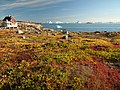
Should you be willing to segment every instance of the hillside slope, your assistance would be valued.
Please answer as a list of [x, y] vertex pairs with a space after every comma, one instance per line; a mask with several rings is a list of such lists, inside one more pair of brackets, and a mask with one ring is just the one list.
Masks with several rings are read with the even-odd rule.
[[114, 33], [111, 33], [116, 35], [112, 37], [105, 36], [109, 34], [107, 33], [109, 32], [97, 34], [95, 33], [79, 33], [69, 32], [68, 39], [62, 37], [66, 36], [67, 35], [62, 33], [64, 32], [56, 31], [44, 30], [40, 30], [40, 33], [26, 33], [20, 34], [16, 33], [16, 30], [1, 30], [0, 33], [0, 69], [1, 67], [0, 74], [0, 89], [3, 90], [20, 90], [18, 89], [25, 90], [119, 90], [120, 88], [120, 33], [112, 32]]

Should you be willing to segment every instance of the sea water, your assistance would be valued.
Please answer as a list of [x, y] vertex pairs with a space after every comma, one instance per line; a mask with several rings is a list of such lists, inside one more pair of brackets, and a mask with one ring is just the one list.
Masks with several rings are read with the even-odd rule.
[[[102, 32], [106, 31], [111, 32], [120, 32], [120, 24], [112, 23], [94, 23], [90, 24], [82, 23], [78, 24], [80, 23], [65, 23], [57, 24], [55, 23], [51, 24], [47, 23], [43, 23], [42, 25], [47, 28], [49, 28], [57, 30], [62, 30], [62, 29], [73, 32], [93, 32], [98, 31]], [[58, 25], [62, 27], [60, 28], [56, 27], [59, 26]]]

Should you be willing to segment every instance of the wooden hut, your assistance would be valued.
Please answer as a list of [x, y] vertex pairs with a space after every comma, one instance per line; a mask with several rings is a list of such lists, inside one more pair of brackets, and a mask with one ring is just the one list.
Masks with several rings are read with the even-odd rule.
[[17, 23], [16, 19], [12, 16], [7, 16], [3, 19], [2, 26], [2, 27], [9, 28], [17, 28]]

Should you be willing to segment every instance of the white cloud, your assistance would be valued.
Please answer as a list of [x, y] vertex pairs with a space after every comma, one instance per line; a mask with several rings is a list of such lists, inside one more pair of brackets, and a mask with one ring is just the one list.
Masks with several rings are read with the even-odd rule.
[[4, 5], [4, 2], [1, 6], [0, 4], [0, 11], [3, 10], [5, 10], [19, 7], [39, 7], [37, 6], [41, 7], [49, 5], [56, 4], [61, 2], [72, 1], [70, 0], [13, 0], [15, 1], [10, 1], [5, 3]]

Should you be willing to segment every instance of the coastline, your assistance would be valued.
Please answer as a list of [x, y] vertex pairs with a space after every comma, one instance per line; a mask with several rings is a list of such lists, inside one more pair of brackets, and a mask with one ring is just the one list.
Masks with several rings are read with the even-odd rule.
[[[82, 89], [82, 90], [86, 89], [99, 90], [105, 90], [107, 89], [116, 90], [120, 88], [119, 83], [120, 85], [120, 78], [119, 74], [120, 68], [120, 32], [98, 32], [100, 31], [92, 32], [73, 32], [59, 31], [52, 29], [42, 27], [42, 26], [38, 27], [38, 24], [22, 23], [18, 24], [19, 28], [17, 29], [1, 29], [0, 32], [0, 69], [1, 67], [0, 76], [1, 74], [0, 81], [0, 89], [34, 89], [38, 90], [42, 88], [48, 90], [48, 89], [69, 90], [78, 90]], [[22, 32], [21, 34], [19, 31], [20, 29]]]
[[[81, 23], [80, 24], [76, 23], [57, 23], [59, 24], [55, 23], [50, 24], [48, 23], [43, 23], [42, 25], [45, 27], [50, 28], [57, 29], [55, 30], [66, 29], [67, 31], [76, 32], [93, 32], [97, 31], [102, 32], [106, 31], [109, 32], [120, 32], [120, 24], [118, 23], [95, 23], [91, 24]], [[59, 28], [60, 26], [62, 28]], [[58, 25], [59, 27], [57, 27]]]

